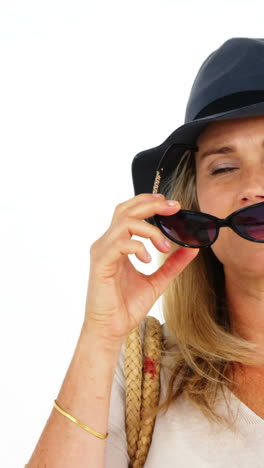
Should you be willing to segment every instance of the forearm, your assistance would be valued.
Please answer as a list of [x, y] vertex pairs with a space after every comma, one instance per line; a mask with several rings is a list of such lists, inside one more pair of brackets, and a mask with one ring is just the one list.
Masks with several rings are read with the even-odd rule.
[[[107, 432], [111, 391], [115, 369], [122, 344], [110, 348], [93, 334], [82, 328], [74, 354], [56, 400], [60, 407], [79, 421], [97, 432], [103, 434]], [[104, 468], [106, 439], [100, 439], [86, 431], [53, 408], [29, 462], [27, 468], [83, 468]]]

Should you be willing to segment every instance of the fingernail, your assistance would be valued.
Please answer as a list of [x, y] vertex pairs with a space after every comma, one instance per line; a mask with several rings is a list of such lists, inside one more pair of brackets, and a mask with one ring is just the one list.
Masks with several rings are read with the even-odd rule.
[[174, 200], [167, 200], [167, 204], [172, 206], [175, 205], [180, 204], [176, 201]]
[[171, 248], [171, 244], [168, 240], [164, 240], [164, 244], [166, 247]]
[[147, 261], [151, 261], [152, 259], [151, 255], [147, 252], [145, 252], [145, 257]]

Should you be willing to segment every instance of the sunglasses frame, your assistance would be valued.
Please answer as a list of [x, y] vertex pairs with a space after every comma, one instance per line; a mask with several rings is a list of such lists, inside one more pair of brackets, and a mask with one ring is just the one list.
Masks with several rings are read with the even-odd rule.
[[[216, 228], [216, 233], [214, 239], [210, 242], [206, 244], [199, 246], [182, 242], [183, 241], [176, 240], [165, 231], [160, 221], [161, 216], [163, 219], [164, 215], [154, 215], [153, 218], [156, 224], [160, 229], [164, 235], [174, 242], [182, 246], [193, 248], [199, 248], [208, 247], [212, 245], [217, 239], [219, 235], [220, 228], [225, 227], [229, 227], [236, 233], [241, 237], [253, 242], [258, 243], [264, 243], [264, 240], [257, 240], [248, 235], [247, 236], [239, 232], [232, 220], [238, 214], [242, 213], [247, 210], [253, 209], [261, 205], [264, 205], [264, 201], [256, 204], [244, 207], [237, 210], [232, 213], [225, 218], [219, 218], [204, 212], [200, 212], [191, 210], [181, 210], [177, 213], [172, 215], [168, 216], [169, 217], [177, 216], [178, 213], [182, 213], [204, 216], [209, 220], [214, 221]], [[169, 150], [174, 146], [180, 147], [184, 147], [186, 149], [191, 149], [197, 152], [199, 147], [185, 144], [174, 144], [167, 148], [162, 157], [159, 163], [157, 170], [152, 193], [158, 193], [159, 188], [162, 176], [161, 175], [164, 169], [165, 162], [167, 159]]]

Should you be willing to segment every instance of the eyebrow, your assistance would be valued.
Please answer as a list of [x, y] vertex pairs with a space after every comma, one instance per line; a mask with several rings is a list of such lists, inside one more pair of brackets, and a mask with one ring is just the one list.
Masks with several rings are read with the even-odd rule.
[[[236, 152], [236, 148], [231, 146], [221, 146], [223, 147], [218, 147], [212, 148], [202, 153], [200, 159], [201, 161], [208, 156], [215, 154], [225, 154], [234, 153]], [[261, 146], [264, 147], [264, 139], [261, 143]]]
[[222, 146], [224, 147], [220, 147], [212, 148], [206, 151], [201, 154], [200, 160], [202, 160], [208, 156], [215, 154], [224, 154], [233, 153], [237, 151], [234, 148], [226, 146]]

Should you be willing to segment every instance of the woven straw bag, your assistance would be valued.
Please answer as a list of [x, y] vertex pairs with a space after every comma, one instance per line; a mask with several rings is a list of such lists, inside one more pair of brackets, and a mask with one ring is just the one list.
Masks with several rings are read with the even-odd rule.
[[147, 316], [144, 321], [145, 323], [145, 329], [143, 343], [141, 342], [140, 325], [131, 331], [126, 340], [125, 357], [124, 366], [126, 386], [126, 427], [128, 454], [130, 458], [129, 468], [143, 468], [151, 442], [156, 418], [147, 418], [143, 424], [142, 419], [146, 410], [151, 409], [159, 404], [160, 388], [160, 361], [162, 345], [162, 331], [160, 322], [155, 318], [151, 316]]

